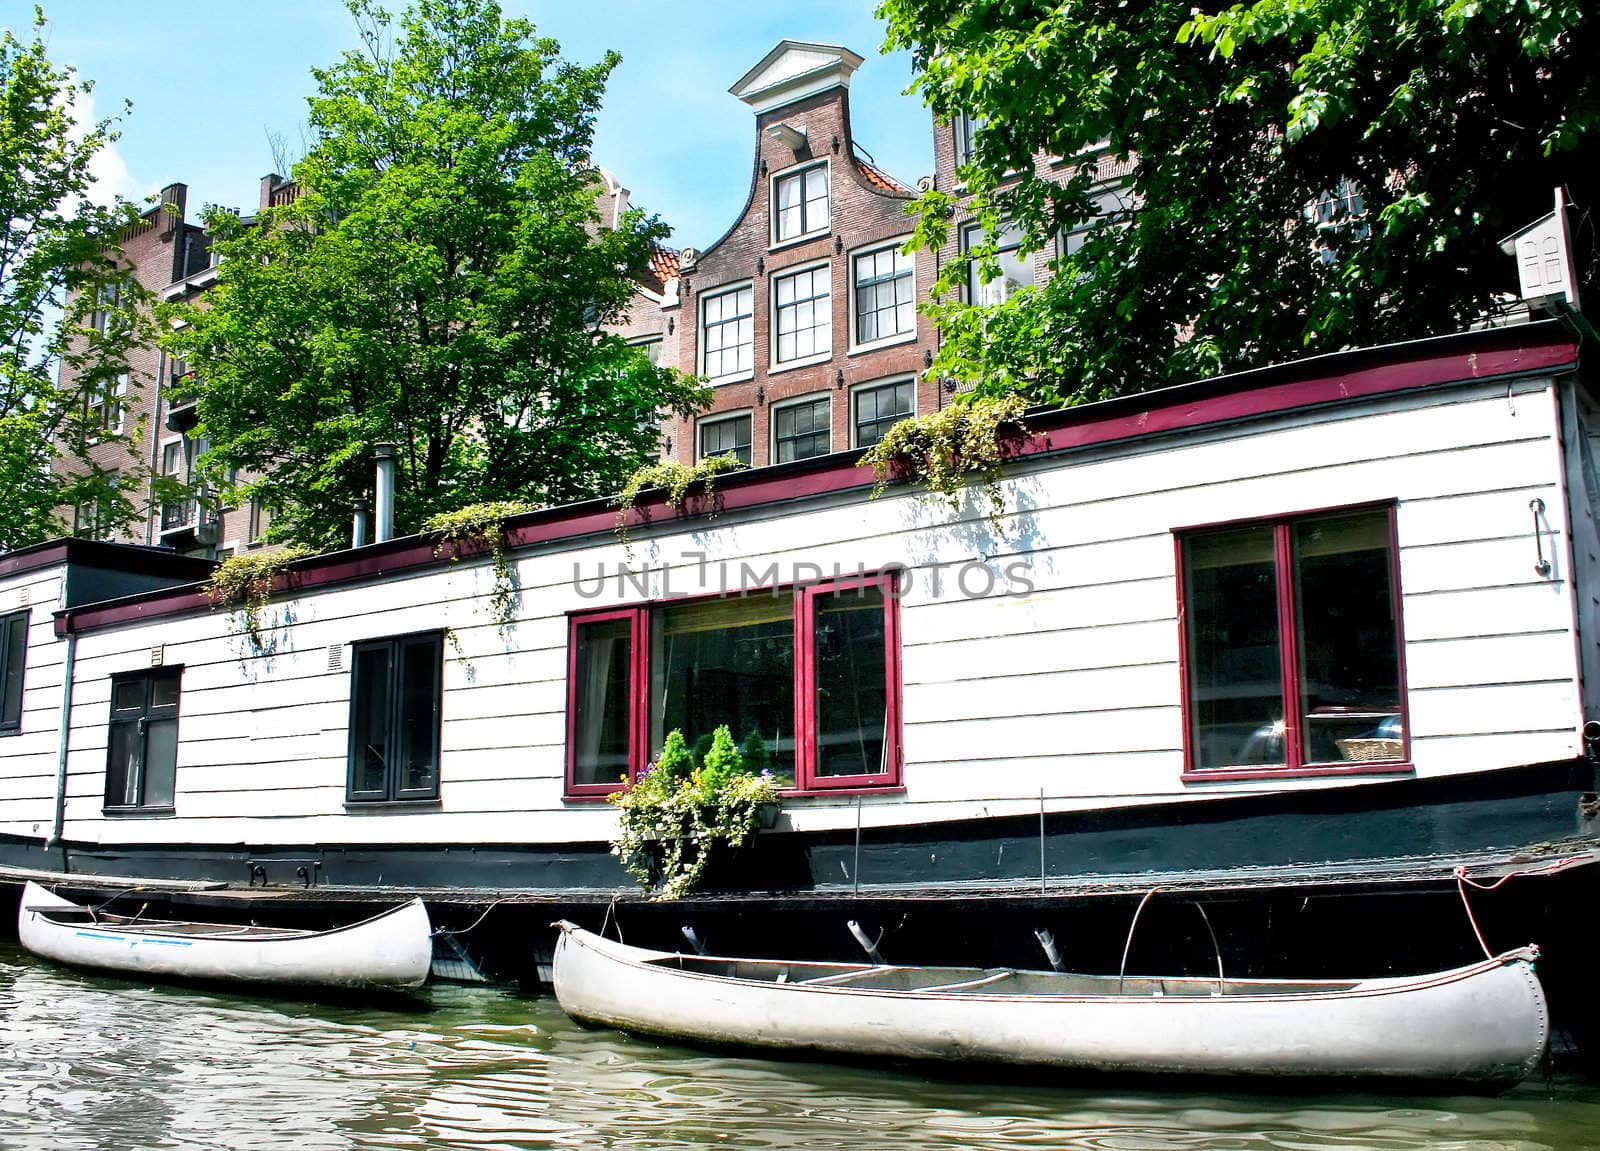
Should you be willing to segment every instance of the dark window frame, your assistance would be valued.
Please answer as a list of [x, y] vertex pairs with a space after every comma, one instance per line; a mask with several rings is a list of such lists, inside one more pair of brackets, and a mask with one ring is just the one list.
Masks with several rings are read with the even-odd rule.
[[[701, 460], [718, 455], [732, 455], [748, 466], [753, 466], [754, 426], [753, 411], [733, 411], [704, 417], [697, 422], [695, 430], [695, 445], [696, 459]], [[737, 424], [741, 419], [749, 424], [742, 448], [736, 436], [733, 449], [723, 449], [709, 453], [704, 452], [704, 432], [712, 426]]]
[[[438, 801], [441, 792], [442, 776], [443, 651], [445, 634], [443, 630], [427, 630], [359, 641], [351, 645], [349, 685], [350, 699], [348, 718], [346, 805], [364, 806]], [[385, 764], [383, 791], [357, 791], [357, 737], [362, 728], [356, 712], [361, 703], [358, 680], [363, 652], [383, 649], [389, 652], [389, 680], [385, 703], [386, 748], [398, 748], [402, 734], [402, 719], [400, 712], [403, 697], [400, 653], [403, 645], [430, 640], [434, 650], [431, 660], [435, 677], [431, 731], [434, 769], [432, 786], [428, 788], [406, 789], [400, 787], [400, 766], [392, 761]]]
[[[827, 455], [832, 451], [832, 398], [830, 393], [820, 393], [773, 405], [770, 412], [773, 440], [771, 459], [773, 463], [781, 463]], [[825, 408], [826, 416], [819, 431], [814, 425], [812, 431], [784, 436], [780, 429], [782, 416], [810, 407], [814, 418], [818, 406]], [[784, 458], [782, 449], [785, 443], [795, 443], [813, 440], [821, 435], [827, 444], [822, 451]]]
[[[1414, 774], [1398, 539], [1396, 502], [1391, 500], [1317, 508], [1273, 516], [1217, 522], [1174, 529], [1181, 716], [1183, 732], [1183, 779], [1184, 783], [1254, 779], [1310, 778], [1360, 774]], [[1297, 600], [1294, 584], [1292, 534], [1296, 526], [1323, 518], [1336, 518], [1366, 512], [1385, 512], [1401, 738], [1401, 757], [1395, 760], [1345, 762], [1305, 760], [1304, 734], [1301, 730]], [[1188, 608], [1189, 591], [1185, 559], [1185, 543], [1198, 536], [1254, 527], [1270, 527], [1273, 531], [1273, 566], [1276, 579], [1277, 632], [1280, 646], [1279, 687], [1283, 694], [1285, 762], [1281, 764], [1196, 767]]]
[[[181, 744], [182, 665], [147, 668], [132, 672], [113, 674], [110, 678], [111, 697], [108, 703], [108, 720], [106, 762], [104, 777], [103, 811], [110, 814], [145, 813], [165, 814], [175, 811], [177, 752]], [[169, 804], [150, 804], [144, 798], [148, 774], [148, 725], [152, 719], [160, 721], [171, 720], [174, 725], [173, 802]], [[138, 725], [141, 747], [137, 766], [139, 801], [134, 803], [112, 800], [110, 793], [114, 744], [110, 733], [117, 725], [130, 723]], [[118, 718], [117, 698], [119, 685], [134, 681], [142, 681], [142, 702], [137, 719]], [[156, 681], [169, 678], [176, 681], [178, 690], [174, 704], [157, 706], [151, 703], [152, 689]]]
[[[917, 408], [916, 381], [915, 376], [889, 379], [861, 385], [852, 390], [850, 397], [850, 430], [852, 446], [856, 448], [869, 447], [878, 442], [890, 427], [901, 421], [915, 416]], [[863, 396], [901, 387], [909, 387], [911, 400], [910, 407], [906, 413], [891, 418], [876, 416], [869, 422], [874, 425], [883, 425], [871, 440], [863, 438], [860, 403]]]
[[[902, 660], [899, 569], [892, 567], [869, 573], [757, 591], [750, 595], [792, 595], [794, 604], [795, 786], [784, 790], [786, 795], [873, 793], [902, 788], [904, 750], [902, 723]], [[885, 773], [820, 776], [817, 771], [816, 645], [814, 629], [817, 600], [828, 595], [875, 586], [882, 589], [884, 617], [885, 717]], [[626, 787], [626, 783], [576, 783], [578, 689], [577, 630], [588, 624], [624, 619], [630, 622], [629, 748], [628, 783], [635, 782], [650, 760], [649, 733], [651, 698], [651, 627], [653, 610], [727, 597], [713, 594], [568, 613], [568, 634], [565, 783], [564, 799], [596, 800]]]
[[[27, 662], [31, 607], [0, 614], [0, 736], [20, 734], [22, 725], [23, 705], [25, 701]], [[5, 717], [11, 701], [3, 694], [12, 679], [12, 670], [10, 666], [10, 644], [9, 639], [12, 627], [20, 621], [22, 630], [22, 641], [20, 667], [15, 674], [17, 689], [15, 704], [16, 721], [8, 721]]]

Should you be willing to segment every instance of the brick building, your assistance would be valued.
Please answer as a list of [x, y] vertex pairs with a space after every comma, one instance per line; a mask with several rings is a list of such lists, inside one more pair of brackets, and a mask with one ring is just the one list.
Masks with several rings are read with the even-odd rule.
[[756, 139], [746, 206], [722, 236], [702, 249], [685, 248], [679, 255], [677, 296], [663, 307], [667, 330], [678, 334], [678, 367], [707, 379], [714, 393], [712, 408], [693, 420], [676, 420], [665, 430], [664, 453], [683, 462], [726, 451], [757, 467], [871, 444], [893, 421], [939, 405], [939, 387], [923, 380], [935, 334], [915, 306], [933, 284], [932, 260], [899, 252], [913, 226], [905, 211], [914, 191], [878, 168], [853, 138], [848, 81], [863, 59], [843, 47], [783, 40], [730, 89], [755, 112]]
[[[74, 536], [164, 546], [185, 554], [217, 559], [259, 543], [265, 525], [260, 507], [222, 508], [196, 485], [195, 463], [207, 444], [192, 434], [197, 418], [196, 405], [185, 387], [192, 377], [187, 364], [151, 344], [132, 349], [126, 374], [104, 393], [90, 396], [91, 416], [134, 438], [135, 459], [119, 441], [90, 448], [95, 463], [121, 471], [125, 491], [143, 516], [126, 530], [109, 530], [100, 509], [86, 505], [71, 510]], [[162, 302], [192, 298], [216, 282], [217, 270], [204, 227], [187, 219], [187, 187], [180, 182], [163, 187], [156, 206], [150, 209], [119, 238], [127, 275]], [[192, 498], [161, 501], [151, 480], [160, 475], [197, 488]], [[262, 180], [262, 205], [293, 187], [274, 175]], [[96, 312], [92, 324], [104, 323], [101, 313]], [[71, 468], [71, 461], [58, 461], [57, 467]]]

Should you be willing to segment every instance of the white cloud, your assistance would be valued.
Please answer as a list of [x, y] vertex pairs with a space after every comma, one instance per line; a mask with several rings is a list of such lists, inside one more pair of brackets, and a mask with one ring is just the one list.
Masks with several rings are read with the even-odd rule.
[[[90, 159], [89, 170], [92, 182], [90, 195], [92, 200], [108, 205], [117, 195], [137, 202], [150, 193], [137, 185], [115, 142], [105, 146]], [[81, 139], [86, 130], [96, 122], [96, 115], [93, 95], [79, 91], [74, 108], [77, 126], [73, 134], [75, 138]]]

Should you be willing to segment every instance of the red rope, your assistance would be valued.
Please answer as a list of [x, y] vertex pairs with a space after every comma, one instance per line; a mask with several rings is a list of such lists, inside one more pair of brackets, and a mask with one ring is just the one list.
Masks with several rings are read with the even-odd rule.
[[1494, 957], [1485, 940], [1473, 913], [1466, 891], [1468, 885], [1482, 891], [1494, 891], [1515, 877], [1550, 875], [1574, 866], [1591, 862], [1591, 856], [1583, 855], [1560, 859], [1509, 872], [1493, 882], [1487, 883], [1477, 881], [1470, 878], [1464, 865], [1458, 865], [1453, 872], [1469, 923], [1487, 959]]

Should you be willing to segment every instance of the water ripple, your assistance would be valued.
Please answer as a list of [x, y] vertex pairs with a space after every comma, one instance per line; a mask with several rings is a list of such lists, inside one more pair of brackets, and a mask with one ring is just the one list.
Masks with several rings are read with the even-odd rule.
[[1532, 1084], [1499, 1099], [1263, 1095], [1211, 1096], [1161, 1089], [1051, 1087], [1042, 1081], [973, 1083], [898, 1070], [726, 1057], [573, 1027], [550, 1001], [479, 989], [437, 988], [425, 1014], [255, 999], [101, 979], [38, 964], [9, 944], [0, 944], [0, 1147], [29, 1151], [126, 1149], [351, 1151], [450, 1148], [474, 1151], [623, 1147], [640, 1151], [708, 1147], [867, 1151], [889, 1145], [908, 1151], [978, 1148], [1077, 1151], [1580, 1151], [1600, 1147], [1600, 1089], [1568, 1079], [1552, 1095]]

